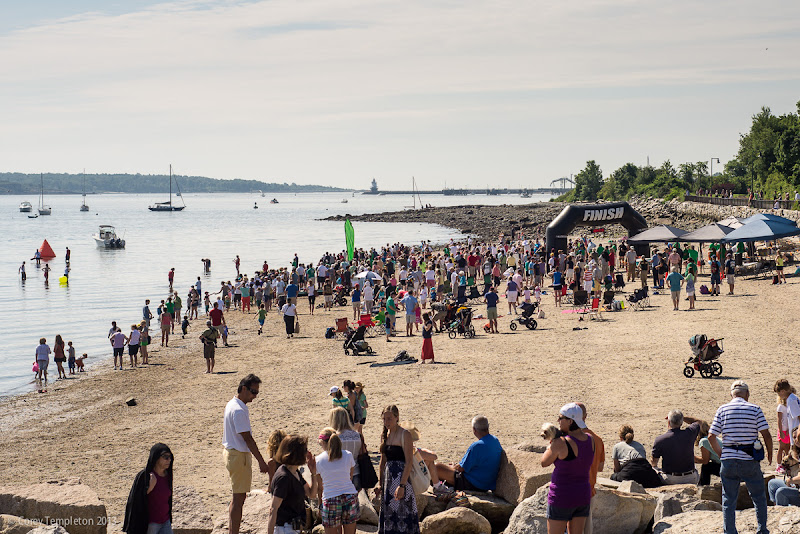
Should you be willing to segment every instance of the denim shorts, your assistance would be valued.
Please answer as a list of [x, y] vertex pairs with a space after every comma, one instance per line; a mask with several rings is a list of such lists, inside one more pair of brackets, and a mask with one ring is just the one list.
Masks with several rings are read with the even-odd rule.
[[590, 511], [590, 505], [579, 506], [575, 507], [559, 507], [548, 504], [546, 514], [547, 519], [550, 519], [556, 521], [569, 521], [574, 518], [579, 517], [589, 517]]

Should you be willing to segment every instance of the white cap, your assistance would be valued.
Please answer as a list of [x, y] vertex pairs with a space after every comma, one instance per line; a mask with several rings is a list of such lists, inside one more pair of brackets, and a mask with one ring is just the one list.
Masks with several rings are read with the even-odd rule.
[[337, 386], [332, 386], [330, 389], [330, 395], [332, 395], [338, 392], [339, 391], [339, 387]]
[[578, 427], [583, 429], [588, 428], [583, 420], [583, 411], [578, 404], [573, 402], [565, 405], [561, 408], [559, 413], [564, 416], [574, 421]]

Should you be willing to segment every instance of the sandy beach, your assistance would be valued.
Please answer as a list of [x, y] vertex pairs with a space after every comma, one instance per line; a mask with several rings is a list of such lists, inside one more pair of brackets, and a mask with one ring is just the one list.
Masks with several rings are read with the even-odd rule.
[[[506, 445], [537, 438], [541, 423], [555, 420], [558, 408], [568, 401], [581, 400], [589, 407], [588, 425], [603, 437], [609, 449], [617, 440], [617, 428], [625, 422], [634, 425], [637, 439], [650, 449], [654, 438], [665, 430], [664, 416], [674, 407], [691, 416], [710, 419], [719, 405], [727, 401], [730, 382], [739, 377], [749, 381], [753, 401], [761, 405], [774, 429], [775, 398], [771, 386], [781, 376], [796, 382], [791, 366], [798, 349], [793, 335], [800, 285], [791, 276], [787, 285], [773, 286], [770, 280], [740, 280], [736, 296], [699, 297], [696, 311], [672, 311], [669, 294], [652, 295], [650, 309], [603, 314], [605, 321], [578, 321], [577, 314], [559, 312], [549, 294], [542, 299], [546, 315], [536, 331], [509, 331], [509, 315], [499, 318], [500, 335], [484, 334], [481, 319], [475, 320], [479, 336], [471, 340], [434, 335], [437, 365], [407, 365], [371, 368], [366, 362], [391, 360], [400, 349], [418, 357], [422, 337], [369, 338], [377, 356], [344, 356], [341, 341], [323, 339], [323, 332], [338, 317], [352, 316], [350, 306], [309, 316], [307, 302], [301, 299], [301, 334], [287, 341], [279, 313], [270, 312], [263, 336], [258, 336], [255, 314], [227, 313], [233, 347], [217, 349], [216, 375], [205, 374], [199, 335], [202, 322], [194, 321], [188, 338], [173, 337], [169, 349], [152, 346], [150, 367], [112, 372], [110, 360], [81, 380], [52, 381], [44, 394], [34, 392], [4, 400], [0, 412], [0, 442], [4, 451], [4, 482], [24, 484], [77, 476], [97, 491], [108, 508], [111, 521], [121, 522], [128, 490], [136, 472], [144, 466], [150, 445], [159, 441], [169, 444], [175, 455], [176, 484], [196, 487], [215, 519], [225, 514], [230, 487], [221, 456], [222, 413], [240, 378], [251, 371], [263, 378], [262, 395], [250, 406], [254, 438], [264, 449], [269, 433], [278, 428], [312, 437], [325, 425], [330, 407], [329, 387], [346, 379], [364, 382], [370, 407], [364, 434], [371, 450], [377, 450], [381, 428], [379, 416], [382, 406], [397, 403], [402, 420], [412, 419], [423, 433], [420, 445], [436, 451], [442, 460], [457, 461], [472, 439], [469, 420], [478, 412], [489, 417], [492, 432]], [[724, 339], [722, 379], [684, 378], [683, 363], [690, 354], [688, 338], [697, 332]], [[253, 488], [264, 487], [267, 476], [256, 473]], [[124, 404], [125, 399], [132, 396], [139, 402], [134, 408]], [[611, 461], [608, 456], [605, 474], [610, 475]], [[498, 309], [508, 311], [503, 298]]]

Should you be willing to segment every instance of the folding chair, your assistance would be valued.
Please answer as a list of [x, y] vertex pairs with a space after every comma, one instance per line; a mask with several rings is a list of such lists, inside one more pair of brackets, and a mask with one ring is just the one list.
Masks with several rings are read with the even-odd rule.
[[334, 333], [337, 339], [343, 339], [347, 334], [349, 330], [348, 319], [347, 317], [341, 318], [336, 319], [336, 329]]
[[600, 303], [600, 299], [595, 296], [592, 300], [591, 308], [587, 312], [590, 319], [596, 318], [602, 321], [603, 319], [601, 311]]
[[586, 308], [589, 302], [588, 297], [588, 293], [584, 290], [576, 289], [573, 293], [573, 299], [572, 306], [574, 310]]

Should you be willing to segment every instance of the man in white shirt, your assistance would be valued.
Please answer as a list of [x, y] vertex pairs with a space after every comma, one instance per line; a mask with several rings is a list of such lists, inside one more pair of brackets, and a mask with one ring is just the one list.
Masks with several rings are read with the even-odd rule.
[[625, 257], [627, 264], [627, 281], [631, 282], [636, 280], [636, 253], [635, 248], [631, 246], [626, 253]]
[[260, 452], [257, 445], [252, 436], [248, 409], [246, 405], [254, 400], [259, 392], [261, 380], [255, 374], [249, 374], [240, 381], [236, 395], [227, 403], [224, 414], [223, 439], [223, 458], [231, 480], [233, 497], [229, 507], [229, 534], [238, 534], [242, 516], [242, 509], [247, 493], [251, 490], [252, 476], [252, 456], [256, 457], [261, 473], [267, 473], [267, 464]]

